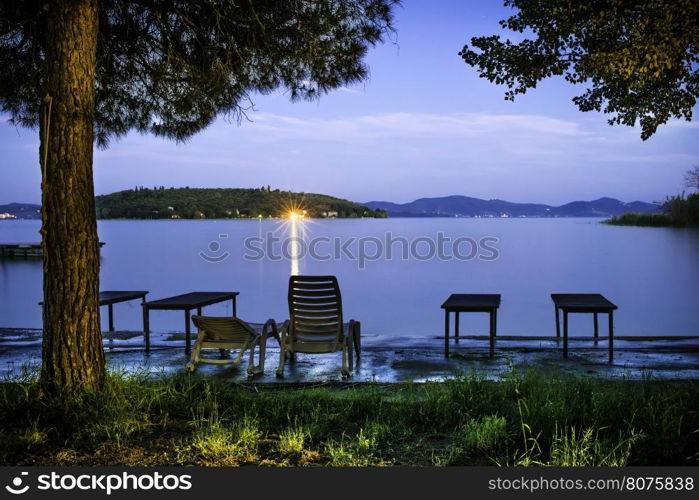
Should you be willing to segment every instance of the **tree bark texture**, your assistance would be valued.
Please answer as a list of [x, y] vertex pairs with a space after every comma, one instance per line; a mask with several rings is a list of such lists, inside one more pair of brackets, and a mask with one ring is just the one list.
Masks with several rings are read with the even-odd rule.
[[99, 317], [99, 252], [93, 184], [93, 124], [95, 105], [95, 79], [98, 26], [98, 0], [62, 0], [45, 3], [45, 35], [46, 79], [40, 121], [40, 161], [42, 173], [42, 235], [44, 292], [42, 365], [41, 374], [42, 387], [47, 393], [58, 393], [66, 391], [100, 389], [105, 377], [105, 365]]

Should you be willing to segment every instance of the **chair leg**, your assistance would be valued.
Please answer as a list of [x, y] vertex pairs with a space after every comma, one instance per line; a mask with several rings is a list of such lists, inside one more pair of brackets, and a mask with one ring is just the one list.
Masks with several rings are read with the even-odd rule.
[[354, 350], [357, 361], [359, 360], [361, 353], [361, 325], [359, 321], [354, 321], [354, 333], [353, 337], [354, 341]]
[[282, 331], [281, 338], [280, 346], [279, 363], [276, 373], [276, 377], [283, 377], [285, 357], [286, 351], [286, 340], [287, 336], [285, 331]]
[[200, 360], [200, 356], [202, 340], [202, 335], [200, 334], [197, 338], [193, 349], [191, 353], [190, 360], [186, 366], [186, 371], [191, 373], [196, 370], [196, 366]]
[[348, 368], [350, 373], [354, 370], [354, 357], [353, 348], [354, 340], [354, 336], [355, 335], [351, 334], [346, 341], [347, 347], [348, 364]]
[[276, 372], [276, 376], [281, 378], [282, 377], [283, 377], [284, 372], [285, 350], [282, 346], [280, 349], [279, 361], [279, 365]]
[[[255, 349], [257, 344], [255, 341], [249, 348], [249, 356], [247, 370], [248, 375], [251, 376], [255, 374], [254, 361]], [[245, 349], [241, 349], [241, 354], [244, 350]]]
[[347, 344], [346, 342], [342, 349], [342, 368], [341, 372], [344, 379], [349, 377], [349, 372], [347, 368], [347, 359], [348, 349]]
[[258, 357], [258, 368], [257, 366], [258, 373], [263, 373], [264, 371], [266, 352], [266, 340], [258, 339], [259, 346]]
[[255, 343], [259, 346], [258, 355], [258, 366], [254, 369], [255, 373], [263, 373], [264, 371], [266, 352], [266, 345], [270, 334], [275, 337], [281, 346], [281, 341], [277, 330], [276, 323], [273, 319], [269, 319], [263, 326], [261, 335], [255, 339]]
[[239, 352], [236, 357], [232, 360], [233, 364], [240, 364], [242, 360], [244, 354], [246, 350], [249, 346], [250, 345], [246, 344], [241, 348], [240, 348]]

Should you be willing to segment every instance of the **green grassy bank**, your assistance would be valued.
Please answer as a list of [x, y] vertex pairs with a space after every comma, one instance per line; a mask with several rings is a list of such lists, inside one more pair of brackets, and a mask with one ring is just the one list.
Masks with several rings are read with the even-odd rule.
[[604, 221], [604, 223], [613, 225], [630, 226], [671, 227], [699, 227], [699, 194], [695, 193], [685, 197], [684, 194], [670, 197], [665, 202], [662, 213], [648, 214], [629, 213]]
[[697, 464], [699, 447], [699, 383], [693, 381], [611, 380], [576, 377], [553, 377], [534, 371], [513, 372], [502, 381], [486, 381], [473, 374], [450, 381], [420, 384], [367, 385], [302, 388], [236, 385], [224, 380], [182, 375], [160, 380], [138, 375], [110, 375], [106, 388], [100, 394], [57, 404], [40, 398], [35, 382], [0, 384], [0, 462], [4, 465], [27, 464], [54, 465], [188, 465], [310, 465], [314, 466], [417, 465], [646, 465]]

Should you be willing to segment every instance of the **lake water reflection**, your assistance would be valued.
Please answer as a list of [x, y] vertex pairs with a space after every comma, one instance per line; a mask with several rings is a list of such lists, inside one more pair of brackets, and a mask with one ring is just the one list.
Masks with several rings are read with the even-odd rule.
[[[616, 335], [699, 335], [699, 229], [616, 227], [599, 224], [599, 219], [536, 219], [399, 218], [384, 219], [302, 220], [297, 222], [273, 220], [121, 221], [99, 221], [99, 236], [106, 244], [102, 250], [101, 290], [150, 290], [150, 300], [190, 291], [239, 291], [238, 312], [242, 318], [258, 322], [270, 317], [285, 319], [288, 274], [335, 274], [340, 281], [346, 318], [361, 319], [364, 333], [386, 341], [395, 336], [434, 336], [442, 333], [443, 315], [439, 306], [450, 293], [501, 293], [502, 303], [498, 319], [498, 333], [505, 335], [550, 335], [554, 333], [553, 307], [549, 295], [553, 292], [601, 292], [620, 307], [614, 319]], [[4, 259], [0, 261], [0, 327], [41, 327], [39, 302], [42, 298], [41, 262], [36, 260]], [[0, 242], [39, 241], [39, 221], [1, 221]], [[115, 306], [117, 329], [141, 330], [141, 307], [135, 302]], [[151, 328], [159, 331], [182, 330], [181, 314], [155, 311], [151, 313]], [[486, 315], [462, 315], [462, 333], [486, 333]], [[571, 335], [591, 335], [591, 319], [588, 315], [571, 316]], [[208, 314], [230, 314], [230, 304], [207, 307]], [[387, 239], [392, 242], [390, 256], [384, 246]], [[298, 240], [287, 241], [296, 227]], [[430, 255], [442, 245], [442, 255]]]

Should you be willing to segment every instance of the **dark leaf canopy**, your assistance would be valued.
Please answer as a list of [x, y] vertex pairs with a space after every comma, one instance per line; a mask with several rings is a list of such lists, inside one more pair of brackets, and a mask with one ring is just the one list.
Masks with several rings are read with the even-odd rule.
[[467, 46], [459, 53], [466, 63], [477, 68], [479, 75], [495, 83], [510, 86], [505, 99], [512, 100], [548, 76], [561, 75], [570, 83], [583, 83], [588, 89], [573, 100], [581, 111], [597, 110], [614, 115], [608, 123], [633, 126], [640, 122], [642, 139], [650, 137], [659, 126], [674, 117], [690, 120], [699, 92], [699, 1], [691, 0], [506, 0], [504, 4], [518, 10], [514, 15], [500, 23], [503, 28], [533, 36], [517, 43], [494, 36], [475, 37], [470, 40], [474, 50]]
[[[312, 99], [334, 88], [364, 80], [368, 70], [362, 60], [369, 49], [392, 31], [392, 12], [397, 0], [102, 0], [100, 4], [100, 24], [96, 89], [95, 135], [99, 145], [105, 146], [110, 138], [123, 135], [133, 129], [183, 141], [207, 126], [221, 113], [240, 117], [251, 94], [270, 92], [277, 88], [287, 88], [292, 99]], [[45, 76], [43, 26], [46, 2], [39, 0], [0, 1], [0, 105], [20, 125], [36, 127]]]

